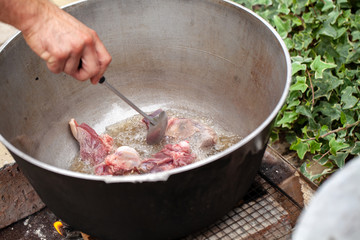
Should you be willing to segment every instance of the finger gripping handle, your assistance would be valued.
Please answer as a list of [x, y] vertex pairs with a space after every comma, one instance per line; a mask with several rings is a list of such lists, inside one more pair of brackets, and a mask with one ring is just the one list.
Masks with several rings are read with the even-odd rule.
[[102, 76], [99, 81], [99, 82], [101, 85], [104, 81], [105, 83], [105, 78], [106, 77]]

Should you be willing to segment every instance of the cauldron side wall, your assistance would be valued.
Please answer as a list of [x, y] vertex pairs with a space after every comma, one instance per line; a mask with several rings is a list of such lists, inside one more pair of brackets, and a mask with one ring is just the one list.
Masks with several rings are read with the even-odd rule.
[[101, 181], [94, 181], [66, 176], [40, 168], [27, 162], [13, 154], [20, 167], [47, 206], [61, 219], [75, 228], [101, 239], [117, 239], [119, 235], [127, 239], [170, 239], [183, 236], [207, 226], [221, 217], [239, 202], [251, 185], [261, 162], [266, 145], [259, 146], [259, 142], [266, 143], [267, 134], [260, 134], [241, 148], [219, 159], [200, 167], [173, 175], [166, 181], [135, 183], [128, 182], [107, 184]]

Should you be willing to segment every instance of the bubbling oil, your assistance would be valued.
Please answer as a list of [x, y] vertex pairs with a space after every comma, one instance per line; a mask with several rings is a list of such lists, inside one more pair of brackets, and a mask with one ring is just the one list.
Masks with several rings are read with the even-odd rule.
[[[140, 115], [135, 115], [131, 117], [114, 124], [107, 127], [105, 133], [112, 137], [114, 141], [114, 145], [115, 149], [121, 146], [128, 146], [133, 148], [138, 152], [142, 159], [150, 158], [154, 154], [160, 151], [167, 144], [177, 144], [173, 138], [165, 136], [159, 144], [155, 145], [148, 145], [146, 142], [146, 138], [147, 130], [145, 125], [142, 121], [143, 117]], [[217, 135], [217, 141], [215, 145], [207, 148], [193, 147], [194, 145], [191, 141], [189, 142], [193, 153], [197, 156], [196, 161], [202, 160], [217, 153], [221, 152], [238, 142], [243, 138], [238, 135], [228, 131], [217, 122], [213, 121], [211, 117], [199, 117], [198, 115], [188, 112], [184, 113], [183, 110], [181, 113], [174, 110], [167, 110], [166, 112], [169, 118], [173, 117], [180, 118], [185, 118], [194, 120], [213, 129]], [[81, 160], [79, 156], [75, 157], [69, 170], [85, 173], [93, 174], [91, 165]]]

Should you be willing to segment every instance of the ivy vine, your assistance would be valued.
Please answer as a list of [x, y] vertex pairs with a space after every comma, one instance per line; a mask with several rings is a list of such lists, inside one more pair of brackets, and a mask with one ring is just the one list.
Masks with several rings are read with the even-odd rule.
[[[233, 0], [255, 12], [269, 22], [277, 31], [284, 41], [289, 50], [292, 62], [292, 84], [290, 88], [290, 92], [285, 104], [277, 116], [272, 134], [272, 141], [276, 141], [282, 137], [291, 145], [289, 150], [295, 151], [303, 163], [300, 169], [302, 173], [314, 182], [320, 182], [336, 170], [343, 167], [349, 159], [360, 154], [360, 93], [359, 89], [360, 81], [360, 1], [355, 0]], [[308, 166], [313, 160], [325, 167], [321, 173], [313, 174], [308, 171]]]

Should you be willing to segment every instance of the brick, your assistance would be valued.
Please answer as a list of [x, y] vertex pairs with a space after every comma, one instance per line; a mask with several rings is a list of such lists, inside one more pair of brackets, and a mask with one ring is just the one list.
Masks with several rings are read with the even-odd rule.
[[42, 209], [45, 206], [35, 191], [19, 169], [18, 166], [13, 159], [10, 154], [0, 142], [0, 228], [3, 228]]

